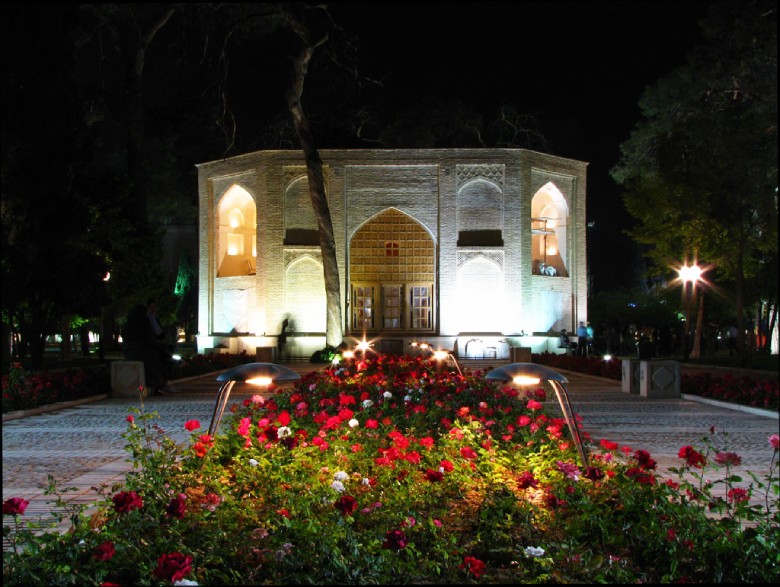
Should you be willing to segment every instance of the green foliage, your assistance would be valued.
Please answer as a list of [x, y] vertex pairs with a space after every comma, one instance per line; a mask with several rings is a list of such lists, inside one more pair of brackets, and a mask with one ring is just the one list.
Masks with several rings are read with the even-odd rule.
[[703, 24], [706, 42], [691, 53], [685, 65], [669, 74], [643, 93], [640, 104], [644, 118], [621, 147], [621, 159], [611, 172], [614, 179], [625, 191], [624, 198], [627, 209], [640, 222], [630, 234], [639, 242], [649, 246], [648, 255], [655, 263], [654, 272], [668, 273], [670, 266], [695, 256], [716, 267], [715, 281], [725, 282], [757, 277], [767, 265], [775, 267], [774, 280], [757, 282], [752, 291], [776, 299], [777, 233], [777, 8], [773, 0], [756, 0], [715, 4]]
[[180, 445], [154, 423], [156, 415], [133, 407], [124, 436], [133, 467], [121, 484], [96, 488], [100, 498], [91, 517], [82, 506], [59, 501], [71, 526], [65, 534], [23, 523], [23, 501], [12, 497], [4, 502], [4, 514], [14, 517], [4, 536], [4, 584], [155, 584], [179, 580], [196, 581], [199, 585], [332, 583], [345, 584], [771, 582], [778, 574], [778, 435], [767, 445], [768, 476], [745, 481], [730, 470], [740, 457], [728, 452], [728, 437], [718, 433], [702, 440], [704, 448], [683, 447], [680, 466], [662, 474], [648, 453], [605, 441], [590, 450], [590, 467], [581, 466], [563, 421], [546, 414], [544, 389], [533, 390], [530, 397], [475, 376], [445, 372], [419, 357], [378, 357], [310, 373], [292, 388], [280, 389], [267, 398], [252, 396], [234, 408], [216, 439], [203, 433], [197, 420], [183, 423], [191, 437]]

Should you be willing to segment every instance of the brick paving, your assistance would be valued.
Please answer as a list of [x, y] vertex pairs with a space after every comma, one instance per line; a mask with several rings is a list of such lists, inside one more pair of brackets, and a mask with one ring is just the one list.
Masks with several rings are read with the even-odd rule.
[[[160, 418], [156, 421], [175, 441], [185, 442], [189, 434], [182, 427], [187, 419], [198, 419], [206, 430], [210, 422], [219, 385], [214, 374], [172, 382], [178, 393], [162, 397], [138, 398], [108, 398], [22, 417], [4, 414], [2, 430], [3, 499], [22, 497], [30, 501], [24, 519], [39, 517], [44, 522], [52, 520], [52, 496], [44, 494], [51, 474], [61, 486], [76, 487], [75, 491], [66, 495], [69, 502], [89, 504], [96, 500], [95, 487], [120, 482], [131, 467], [121, 434], [126, 428], [126, 418], [132, 407], [157, 412]], [[680, 447], [689, 444], [701, 449], [706, 448], [702, 438], [710, 437], [710, 428], [715, 427], [716, 449], [738, 453], [742, 458], [742, 465], [733, 471], [749, 482], [748, 470], [761, 478], [768, 473], [773, 453], [767, 442], [768, 435], [778, 432], [778, 413], [693, 401], [688, 397], [680, 399], [648, 399], [621, 391], [620, 382], [563, 371], [569, 381], [567, 385], [573, 409], [580, 416], [582, 430], [596, 446], [602, 438], [636, 449], [646, 449], [658, 463], [659, 474], [682, 463], [677, 456]], [[488, 370], [507, 361], [462, 361], [463, 368]], [[230, 403], [238, 402], [256, 391], [249, 386], [235, 384]], [[290, 367], [302, 374], [320, 366], [305, 363], [290, 363]], [[554, 411], [558, 407], [551, 392], [547, 402]], [[4, 517], [4, 524], [11, 523], [11, 517]]]

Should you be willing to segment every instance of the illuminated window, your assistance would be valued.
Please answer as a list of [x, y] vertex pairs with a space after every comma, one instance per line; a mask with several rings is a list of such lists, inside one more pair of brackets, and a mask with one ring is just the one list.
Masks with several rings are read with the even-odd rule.
[[244, 216], [239, 208], [234, 208], [229, 212], [228, 217], [228, 223], [231, 228], [238, 228], [244, 226]]
[[244, 255], [244, 239], [243, 235], [231, 233], [227, 235], [228, 242], [227, 251], [227, 255], [233, 256]]

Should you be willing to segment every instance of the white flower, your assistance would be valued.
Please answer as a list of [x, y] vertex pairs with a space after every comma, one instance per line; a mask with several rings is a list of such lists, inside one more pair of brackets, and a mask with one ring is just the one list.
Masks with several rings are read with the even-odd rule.
[[370, 479], [368, 478], [363, 478], [362, 481], [362, 485], [366, 486], [370, 486]]
[[384, 391], [386, 392], [383, 392], [383, 397], [387, 399], [392, 398], [392, 393], [388, 391]]
[[346, 489], [345, 488], [344, 484], [340, 481], [335, 480], [331, 484], [331, 488], [338, 492], [342, 492]]
[[363, 399], [362, 405], [364, 409], [370, 408], [374, 403], [372, 400], [368, 399], [364, 400]]
[[178, 580], [173, 583], [174, 586], [198, 586], [199, 584], [197, 581], [185, 579], [180, 579], [182, 580]]
[[531, 557], [540, 557], [545, 554], [545, 550], [540, 547], [536, 547], [530, 546], [525, 548], [524, 552], [526, 556]]
[[410, 402], [412, 398], [411, 397], [410, 395], [407, 395], [403, 398], [405, 402]]
[[249, 465], [253, 467], [257, 467], [259, 463], [258, 462], [256, 459], [252, 458], [250, 459], [249, 460]]
[[343, 481], [349, 478], [349, 476], [346, 472], [342, 471], [337, 471], [334, 475], [334, 479], [338, 481]]
[[353, 418], [351, 419], [350, 419], [348, 423], [349, 427], [353, 428], [358, 426], [359, 425], [359, 421], [357, 419]]
[[284, 438], [291, 435], [292, 433], [291, 429], [290, 428], [286, 426], [281, 426], [277, 431], [278, 438]]

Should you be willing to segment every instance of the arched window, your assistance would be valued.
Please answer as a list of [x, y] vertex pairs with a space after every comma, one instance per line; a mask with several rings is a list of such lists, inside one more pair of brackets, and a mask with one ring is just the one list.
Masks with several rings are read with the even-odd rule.
[[549, 182], [540, 188], [532, 199], [531, 214], [532, 252], [532, 273], [539, 275], [553, 277], [568, 277], [567, 260], [567, 239], [568, 207], [562, 194], [553, 183]]
[[254, 274], [256, 270], [256, 205], [250, 194], [244, 189], [237, 185], [232, 185], [222, 196], [217, 207], [217, 273], [217, 277], [228, 277]]

